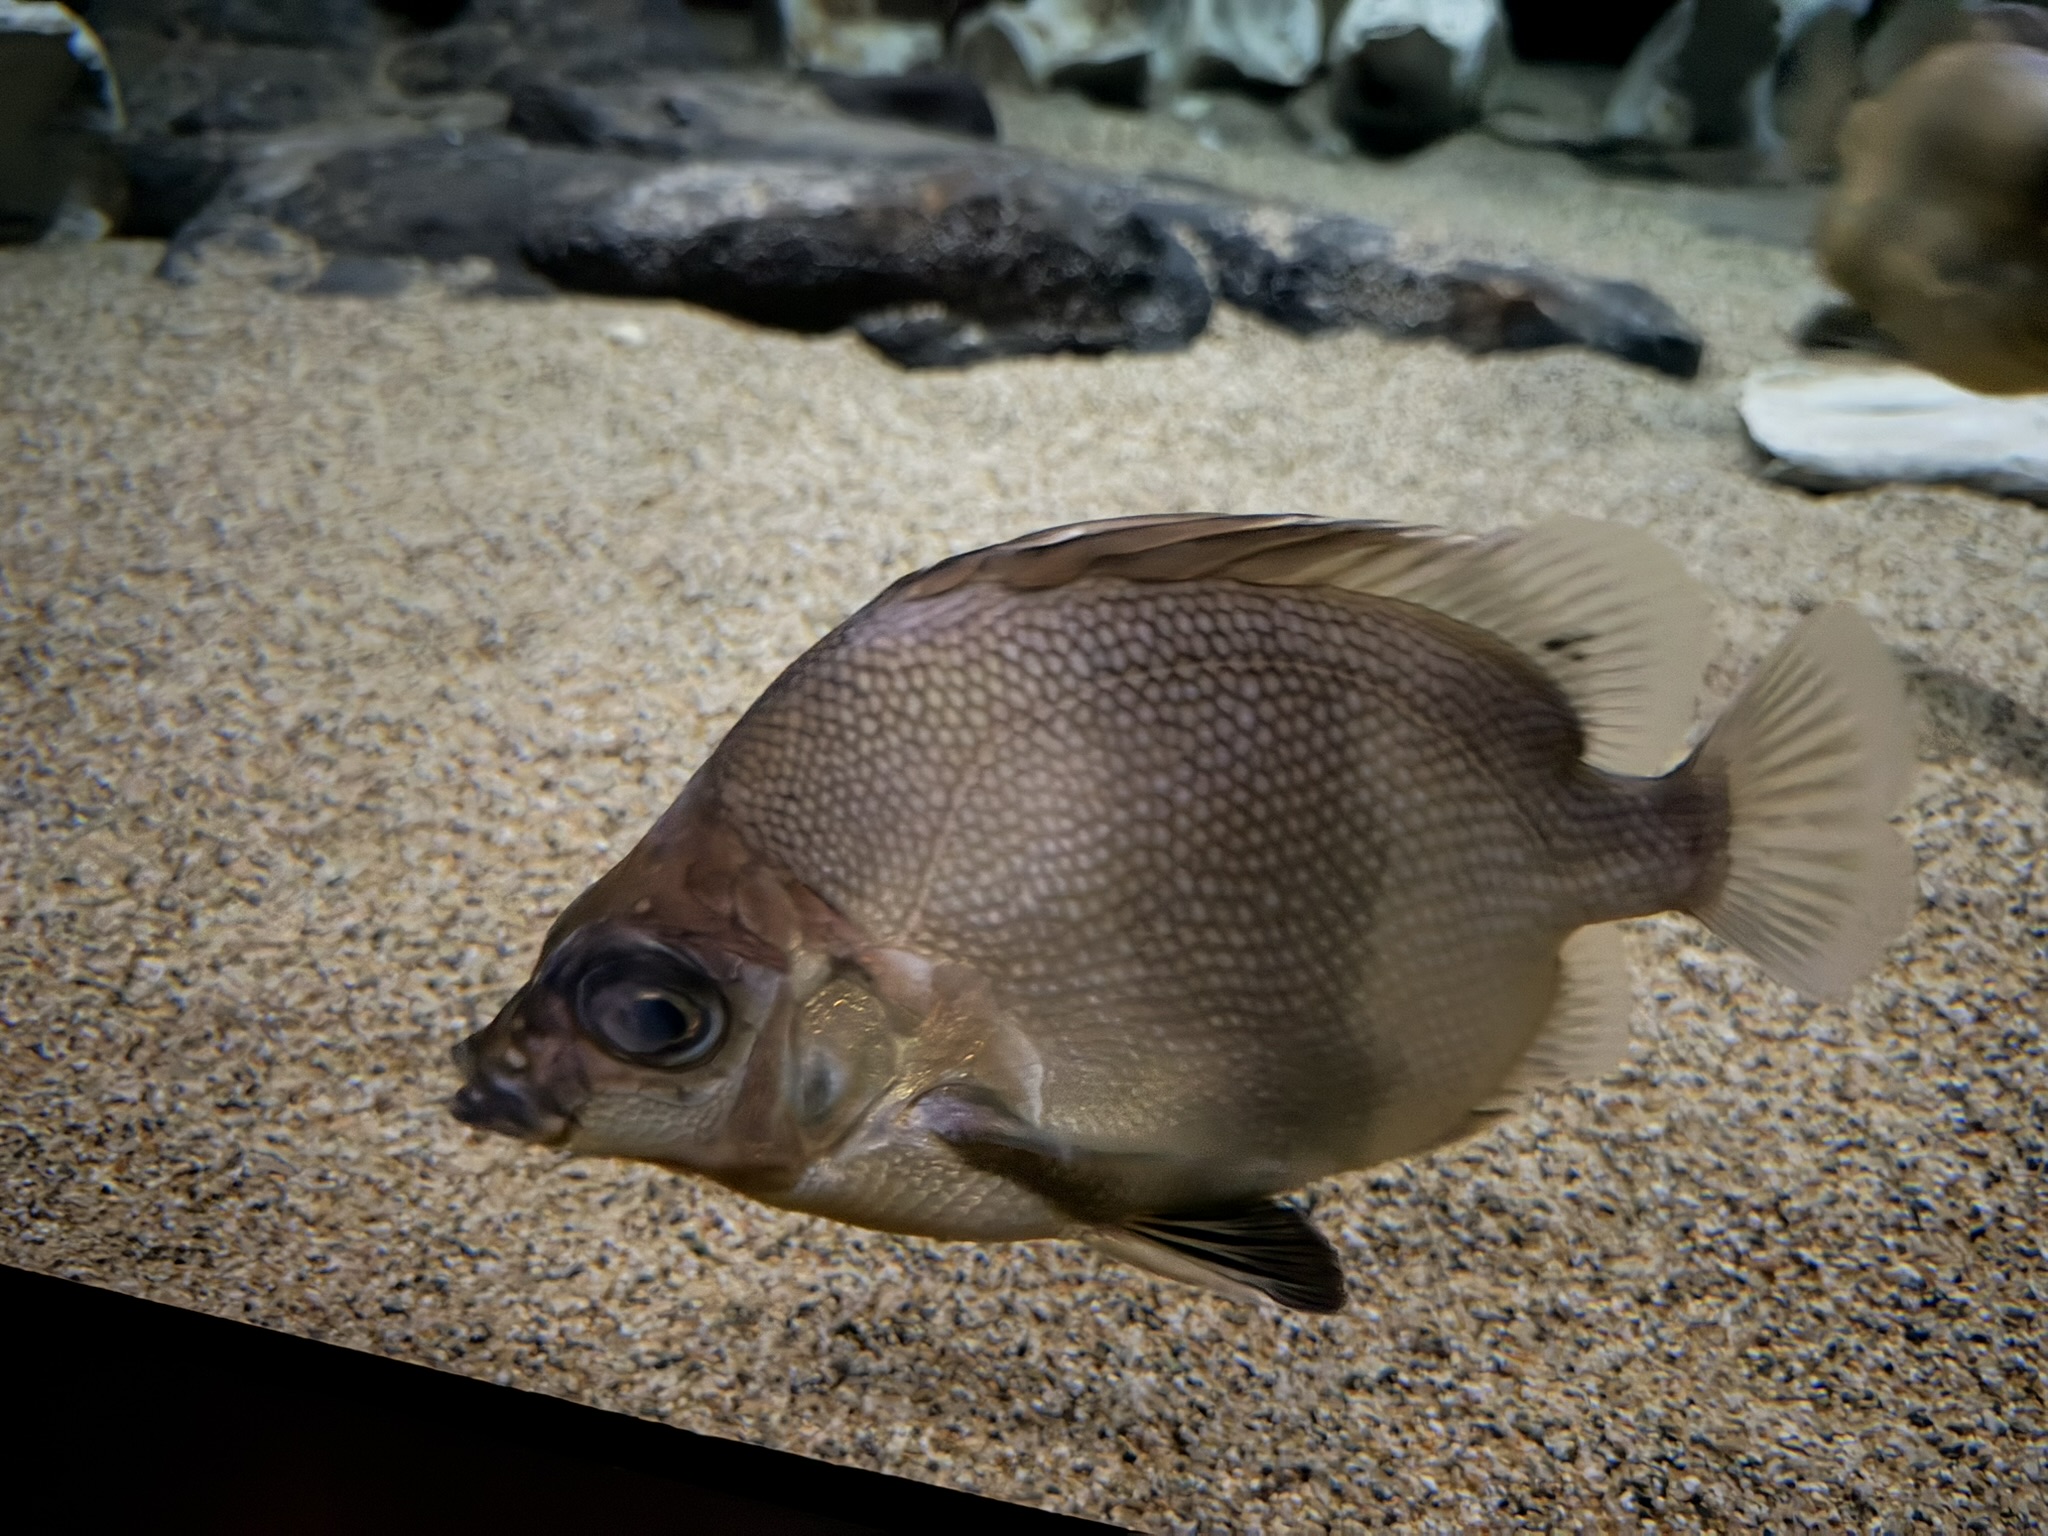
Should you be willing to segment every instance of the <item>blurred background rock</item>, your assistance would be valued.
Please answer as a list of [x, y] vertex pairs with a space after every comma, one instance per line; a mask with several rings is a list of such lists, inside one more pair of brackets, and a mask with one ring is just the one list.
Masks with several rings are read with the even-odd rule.
[[[1844, 294], [1787, 336], [1790, 343], [1900, 357], [1967, 389], [2020, 393], [2048, 387], [2048, 8], [1987, 0], [1013, 0], [175, 0], [91, 0], [76, 7], [0, 0], [0, 241], [91, 239], [109, 232], [173, 240], [164, 276], [228, 272], [313, 291], [392, 295], [425, 271], [475, 291], [541, 293], [556, 285], [679, 298], [802, 330], [849, 323], [899, 361], [943, 366], [1022, 352], [1186, 345], [1218, 299], [1281, 315], [1319, 306], [1219, 268], [1215, 230], [1258, 226], [1210, 199], [1198, 217], [1172, 210], [1193, 196], [1003, 155], [993, 97], [1070, 92], [1178, 126], [1203, 148], [1400, 160], [1465, 132], [1575, 159], [1606, 175], [1663, 183], [1706, 230], [1803, 249], [1822, 231], [1822, 270]], [[1307, 266], [1271, 249], [1259, 259], [1353, 292], [1335, 310], [1394, 334], [1460, 335], [1489, 347], [1586, 340], [1657, 366], [1697, 367], [1697, 341], [1670, 312], [1574, 277], [1450, 282], [1452, 257], [1422, 258], [1364, 225], [1325, 240]], [[655, 234], [620, 222], [583, 193], [628, 188], [674, 205]], [[1432, 296], [1420, 321], [1395, 315], [1404, 283]], [[565, 188], [584, 197], [563, 234]], [[620, 253], [653, 238], [659, 260]]]
[[113, 155], [113, 141], [125, 125], [121, 92], [97, 37], [61, 5], [0, 0], [0, 243], [46, 238], [97, 238], [118, 221], [125, 205], [124, 182]]
[[[588, 83], [620, 83], [650, 71], [790, 69], [855, 80], [939, 73], [992, 86], [1082, 93], [1099, 102], [1166, 112], [1214, 146], [1291, 139], [1321, 153], [1403, 157], [1462, 130], [1568, 151], [1619, 173], [1721, 185], [1797, 186], [1830, 178], [1845, 117], [1927, 54], [2002, 16], [2006, 29], [2048, 35], [2048, 13], [2037, 6], [1946, 0], [1549, 0], [702, 0], [141, 0], [95, 0], [76, 6], [0, 3], [0, 144], [6, 156], [7, 240], [91, 231], [92, 220], [57, 216], [66, 204], [99, 209], [102, 224], [135, 235], [168, 236], [218, 191], [253, 139], [333, 123], [399, 120], [456, 132], [502, 123], [516, 82], [537, 73]], [[947, 109], [940, 124], [995, 118], [972, 103]]]

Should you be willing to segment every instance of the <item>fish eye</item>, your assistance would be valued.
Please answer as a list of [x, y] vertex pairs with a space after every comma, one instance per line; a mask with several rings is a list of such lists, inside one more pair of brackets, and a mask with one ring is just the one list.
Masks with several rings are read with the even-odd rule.
[[576, 987], [575, 1010], [580, 1027], [610, 1053], [637, 1064], [675, 1069], [699, 1063], [716, 1051], [726, 1032], [725, 1001], [711, 981], [672, 953], [649, 949], [599, 962], [584, 974]]

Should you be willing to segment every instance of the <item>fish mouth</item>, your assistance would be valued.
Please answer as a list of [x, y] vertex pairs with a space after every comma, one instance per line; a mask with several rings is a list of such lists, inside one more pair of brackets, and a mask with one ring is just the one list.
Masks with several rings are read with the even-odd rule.
[[506, 1135], [526, 1141], [544, 1144], [558, 1143], [568, 1136], [572, 1123], [527, 1080], [508, 1075], [486, 1061], [474, 1036], [457, 1044], [450, 1053], [468, 1080], [448, 1101], [449, 1110], [458, 1121], [477, 1129]]

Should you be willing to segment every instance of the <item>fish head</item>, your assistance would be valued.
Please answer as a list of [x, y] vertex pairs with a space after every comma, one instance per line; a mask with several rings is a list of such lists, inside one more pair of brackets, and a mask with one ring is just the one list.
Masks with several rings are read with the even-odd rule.
[[583, 1154], [631, 1158], [716, 1179], [770, 1199], [838, 1143], [892, 1084], [901, 1042], [917, 1029], [918, 1014], [883, 996], [861, 967], [838, 958], [851, 947], [843, 925], [814, 895], [746, 853], [714, 818], [670, 814], [627, 859], [576, 900], [554, 924], [532, 975], [489, 1024], [454, 1047], [465, 1081], [449, 1104], [454, 1117], [473, 1127]]
[[745, 1082], [752, 1048], [780, 1010], [784, 987], [774, 969], [735, 962], [706, 945], [688, 945], [629, 922], [601, 918], [577, 928], [548, 952], [534, 975], [487, 1026], [455, 1048], [466, 1081], [451, 1105], [457, 1118], [472, 1126], [571, 1150], [689, 1162], [693, 1154], [716, 1165]]

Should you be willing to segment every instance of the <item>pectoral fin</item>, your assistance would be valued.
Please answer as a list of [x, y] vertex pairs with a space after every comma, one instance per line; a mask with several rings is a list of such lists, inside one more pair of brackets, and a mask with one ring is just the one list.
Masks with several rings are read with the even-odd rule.
[[1134, 1218], [1091, 1235], [1091, 1244], [1116, 1259], [1247, 1302], [1263, 1297], [1293, 1310], [1324, 1313], [1340, 1310], [1346, 1291], [1338, 1260], [1331, 1246], [1297, 1207], [1274, 1201], [1253, 1201], [1172, 1215]]
[[921, 1097], [913, 1110], [918, 1125], [952, 1147], [972, 1166], [1027, 1187], [1092, 1229], [1087, 1238], [1098, 1249], [1132, 1265], [1244, 1301], [1264, 1297], [1299, 1311], [1328, 1312], [1342, 1307], [1345, 1289], [1335, 1252], [1300, 1211], [1289, 1205], [1258, 1198], [1193, 1205], [1205, 1192], [1259, 1181], [1253, 1170], [1210, 1166], [1181, 1156], [1082, 1147], [1019, 1118], [987, 1088], [959, 1082], [935, 1088]]
[[975, 1083], [950, 1083], [924, 1093], [912, 1112], [918, 1125], [952, 1147], [971, 1167], [1006, 1178], [1031, 1190], [1079, 1221], [1094, 1224], [1117, 1220], [1152, 1203], [1158, 1193], [1201, 1187], [1201, 1174], [1185, 1160], [1164, 1154], [1086, 1148], [1026, 1121], [1010, 1109], [994, 1091]]

